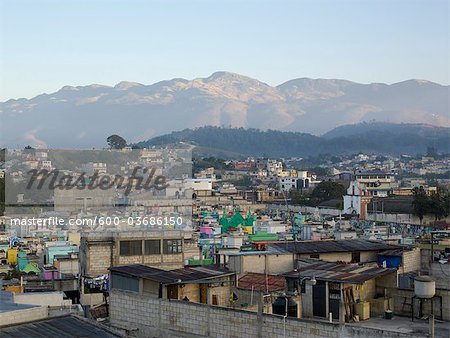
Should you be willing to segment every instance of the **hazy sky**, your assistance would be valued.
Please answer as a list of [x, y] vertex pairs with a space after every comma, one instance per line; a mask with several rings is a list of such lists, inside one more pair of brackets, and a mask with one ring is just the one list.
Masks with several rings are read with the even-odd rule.
[[85, 85], [95, 83], [112, 85], [123, 80], [135, 81], [147, 84], [176, 77], [188, 78], [205, 77], [219, 69], [244, 74], [273, 85], [298, 77], [327, 78], [342, 78], [364, 83], [375, 82], [393, 83], [412, 78], [421, 78], [444, 84], [449, 84], [449, 0], [415, 0], [295, 1], [192, 1], [80, 0], [76, 1], [0, 0], [0, 101], [12, 98], [31, 97], [44, 92], [53, 92], [65, 85]]

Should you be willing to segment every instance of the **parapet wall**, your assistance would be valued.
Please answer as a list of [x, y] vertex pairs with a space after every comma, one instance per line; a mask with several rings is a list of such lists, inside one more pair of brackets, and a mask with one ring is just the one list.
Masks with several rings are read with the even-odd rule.
[[289, 318], [285, 321], [283, 317], [274, 315], [259, 315], [253, 312], [174, 300], [170, 301], [150, 297], [141, 294], [113, 289], [110, 294], [110, 321], [113, 326], [130, 330], [139, 337], [221, 337], [240, 338], [263, 337], [297, 337], [301, 336], [310, 338], [329, 337], [339, 338], [344, 337], [385, 338], [391, 337], [406, 338], [418, 338], [420, 337], [409, 334], [332, 323]]

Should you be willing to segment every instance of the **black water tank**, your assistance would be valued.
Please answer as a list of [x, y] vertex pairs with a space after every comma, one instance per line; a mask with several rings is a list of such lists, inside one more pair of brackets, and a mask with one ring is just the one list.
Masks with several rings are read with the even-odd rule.
[[293, 298], [289, 296], [279, 296], [272, 305], [272, 313], [275, 314], [285, 316], [286, 312], [286, 299], [287, 301], [287, 313], [288, 317], [293, 317], [297, 318], [297, 304]]

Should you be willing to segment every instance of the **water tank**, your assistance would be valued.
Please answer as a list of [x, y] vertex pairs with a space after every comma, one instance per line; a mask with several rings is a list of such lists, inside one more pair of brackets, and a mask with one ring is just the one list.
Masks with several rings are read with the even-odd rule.
[[285, 316], [286, 314], [286, 299], [287, 301], [287, 316], [289, 317], [293, 317], [297, 318], [298, 317], [297, 312], [297, 304], [293, 298], [289, 296], [279, 296], [272, 305], [272, 313], [275, 314]]
[[429, 276], [418, 276], [414, 278], [414, 288], [415, 296], [419, 298], [432, 298], [435, 294], [435, 280]]

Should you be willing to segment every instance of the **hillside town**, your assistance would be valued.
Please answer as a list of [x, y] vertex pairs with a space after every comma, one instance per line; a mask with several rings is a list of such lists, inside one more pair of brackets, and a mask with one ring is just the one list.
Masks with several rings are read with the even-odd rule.
[[[200, 336], [271, 337], [277, 336], [344, 337], [364, 335], [370, 337], [448, 337], [450, 316], [450, 277], [449, 156], [440, 154], [430, 147], [425, 155], [393, 157], [359, 153], [345, 156], [320, 156], [313, 158], [243, 158], [239, 160], [210, 157], [189, 157], [189, 151], [168, 146], [164, 148], [107, 150], [73, 153], [36, 149], [9, 151], [1, 165], [1, 177], [6, 193], [0, 233], [0, 333], [13, 336], [17, 330], [46, 330], [45, 323], [55, 327], [56, 337], [67, 324], [67, 330], [86, 330], [86, 336]], [[92, 158], [102, 158], [104, 162], [94, 162]]]

